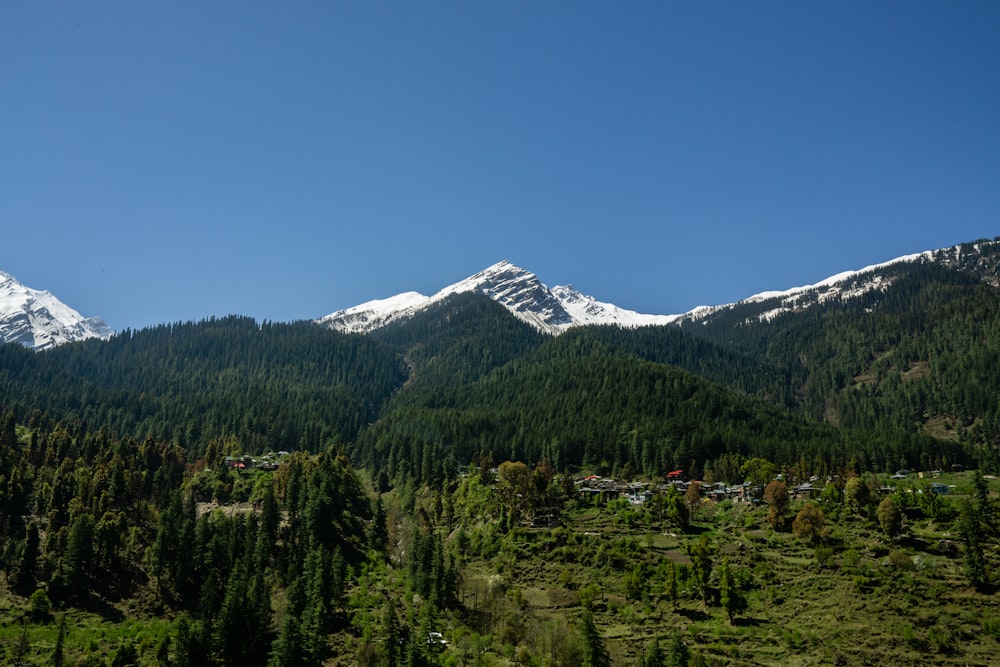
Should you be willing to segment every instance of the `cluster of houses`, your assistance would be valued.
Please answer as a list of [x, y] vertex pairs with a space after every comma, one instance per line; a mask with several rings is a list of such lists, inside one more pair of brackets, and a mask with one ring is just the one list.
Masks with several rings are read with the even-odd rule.
[[[684, 495], [693, 484], [699, 487], [701, 497], [715, 501], [731, 500], [750, 503], [759, 502], [763, 489], [747, 482], [733, 486], [721, 481], [709, 484], [698, 481], [687, 480], [682, 469], [667, 472], [665, 481], [656, 485], [648, 482], [622, 482], [609, 477], [591, 475], [575, 480], [578, 495], [583, 498], [604, 502], [624, 498], [634, 505], [640, 505], [652, 498], [656, 491], [663, 492], [672, 487]], [[808, 482], [788, 487], [790, 498], [804, 500], [818, 497], [827, 483], [832, 482], [835, 478], [820, 479], [814, 476]], [[954, 492], [956, 487], [933, 481], [929, 489], [933, 493], [942, 495]], [[884, 485], [876, 489], [880, 494], [887, 495], [896, 492], [895, 487]], [[907, 470], [900, 470], [891, 477], [895, 480], [907, 479], [911, 473]], [[938, 471], [932, 471], [931, 475], [937, 478]], [[919, 478], [924, 478], [924, 473], [919, 473]]]
[[268, 470], [275, 470], [278, 468], [285, 457], [289, 456], [289, 452], [283, 450], [278, 452], [265, 454], [258, 458], [252, 457], [247, 455], [241, 456], [227, 456], [224, 460], [224, 465], [228, 468], [240, 472], [251, 469]]
[[607, 477], [591, 475], [575, 481], [579, 496], [604, 502], [624, 498], [634, 505], [640, 505], [652, 498], [657, 491], [665, 492], [669, 487], [684, 495], [692, 484], [699, 486], [703, 497], [718, 501], [729, 499], [746, 502], [751, 502], [759, 495], [749, 482], [732, 486], [722, 482], [707, 485], [699, 481], [691, 481], [686, 479], [681, 469], [668, 473], [665, 481], [656, 485], [648, 482], [623, 482]]

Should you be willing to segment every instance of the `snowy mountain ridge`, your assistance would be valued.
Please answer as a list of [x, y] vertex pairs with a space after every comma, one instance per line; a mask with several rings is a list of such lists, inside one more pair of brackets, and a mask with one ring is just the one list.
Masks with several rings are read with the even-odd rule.
[[315, 322], [344, 332], [366, 333], [394, 321], [407, 318], [456, 293], [478, 292], [488, 296], [504, 306], [515, 316], [546, 333], [558, 334], [574, 326], [610, 324], [631, 328], [640, 326], [703, 323], [738, 308], [746, 312], [746, 322], [767, 321], [781, 314], [798, 310], [834, 299], [845, 301], [888, 288], [894, 279], [884, 270], [905, 263], [931, 262], [955, 269], [971, 272], [995, 287], [1000, 287], [1000, 241], [983, 241], [907, 255], [859, 269], [838, 273], [814, 284], [777, 291], [761, 292], [734, 303], [714, 306], [700, 306], [685, 313], [665, 315], [639, 313], [597, 300], [576, 290], [570, 285], [549, 288], [540, 282], [536, 275], [504, 260], [428, 296], [415, 292], [407, 292], [385, 299], [371, 301], [324, 316]]
[[577, 291], [571, 286], [557, 286], [551, 289], [540, 282], [536, 275], [504, 260], [475, 274], [446, 287], [431, 296], [425, 296], [415, 292], [407, 292], [385, 299], [371, 301], [346, 309], [337, 311], [317, 320], [321, 324], [348, 333], [365, 333], [397, 320], [407, 318], [455, 294], [473, 292], [484, 294], [504, 306], [518, 318], [546, 333], [557, 334], [571, 327], [586, 324], [620, 324], [624, 326], [636, 326], [671, 323], [676, 316], [648, 315], [622, 309], [612, 304], [604, 303]]
[[0, 343], [18, 343], [37, 351], [51, 348], [65, 343], [94, 338], [108, 339], [114, 331], [100, 318], [85, 318], [47, 291], [41, 291], [26, 287], [5, 271], [0, 270]]
[[922, 263], [933, 263], [952, 269], [972, 273], [994, 287], [1000, 287], [1000, 241], [981, 240], [976, 242], [901, 256], [891, 260], [836, 274], [816, 283], [780, 291], [764, 291], [734, 303], [715, 306], [701, 306], [676, 318], [677, 324], [704, 323], [721, 314], [743, 308], [750, 311], [745, 322], [768, 321], [779, 315], [834, 300], [847, 301], [874, 292], [885, 292], [894, 281], [884, 270], [903, 264]]

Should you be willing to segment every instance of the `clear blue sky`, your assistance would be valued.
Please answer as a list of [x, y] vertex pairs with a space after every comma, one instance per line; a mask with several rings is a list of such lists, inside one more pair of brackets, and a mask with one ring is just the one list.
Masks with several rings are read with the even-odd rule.
[[0, 266], [31, 287], [49, 290], [86, 316], [102, 315], [115, 330], [236, 313], [276, 321], [310, 318], [411, 289], [428, 294], [504, 258], [536, 273], [548, 285], [571, 283], [583, 292], [644, 313], [674, 313], [806, 283], [912, 252], [1000, 235], [1000, 1], [603, 1], [211, 2], [5, 2], [0, 9]]

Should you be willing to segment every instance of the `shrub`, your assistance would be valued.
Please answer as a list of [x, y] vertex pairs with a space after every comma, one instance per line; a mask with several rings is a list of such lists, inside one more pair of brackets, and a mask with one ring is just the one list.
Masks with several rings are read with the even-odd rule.
[[904, 552], [900, 550], [895, 550], [889, 553], [888, 559], [891, 566], [895, 569], [901, 571], [909, 571], [914, 569], [913, 559]]
[[47, 622], [51, 614], [51, 602], [46, 593], [43, 589], [36, 589], [29, 598], [30, 606], [30, 617], [33, 622]]
[[829, 562], [833, 555], [834, 551], [833, 547], [821, 544], [816, 546], [814, 552], [817, 562], [820, 567], [825, 567]]

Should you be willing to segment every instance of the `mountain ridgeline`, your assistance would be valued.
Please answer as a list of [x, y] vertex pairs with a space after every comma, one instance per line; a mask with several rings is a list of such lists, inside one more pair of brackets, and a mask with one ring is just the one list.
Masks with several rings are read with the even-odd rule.
[[577, 325], [554, 337], [483, 290], [453, 290], [364, 334], [344, 333], [311, 321], [277, 325], [236, 317], [154, 327], [34, 352], [14, 343], [0, 347], [0, 401], [24, 425], [82, 424], [139, 440], [150, 438], [179, 446], [191, 461], [202, 457], [213, 443], [229, 440], [245, 452], [339, 449], [386, 480], [436, 483], [487, 453], [494, 460], [549, 461], [559, 470], [583, 466], [609, 472], [659, 475], [672, 468], [720, 470], [758, 456], [786, 466], [804, 465], [817, 473], [848, 469], [880, 471], [974, 463], [995, 471], [1000, 465], [1000, 293], [997, 287], [1000, 243], [981, 241], [878, 266], [820, 285], [687, 314], [655, 326]]

